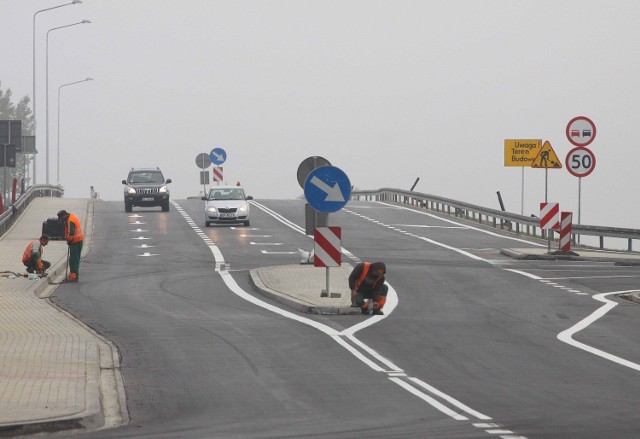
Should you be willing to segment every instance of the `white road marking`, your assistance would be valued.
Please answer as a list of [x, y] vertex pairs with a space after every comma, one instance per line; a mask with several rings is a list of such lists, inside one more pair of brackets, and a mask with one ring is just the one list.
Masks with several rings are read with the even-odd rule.
[[[370, 317], [353, 326], [342, 331], [338, 331], [331, 327], [267, 303], [257, 298], [240, 288], [230, 273], [225, 267], [224, 258], [218, 247], [214, 244], [209, 246], [215, 261], [215, 268], [229, 289], [235, 294], [253, 304], [261, 307], [282, 316], [310, 326], [330, 336], [337, 342], [365, 364], [377, 372], [387, 373], [389, 379], [443, 413], [457, 420], [469, 420], [458, 413], [397, 376], [402, 370], [362, 342], [355, 338], [354, 334], [358, 331], [374, 324], [391, 315], [398, 303], [397, 293], [391, 285], [387, 283], [389, 289], [385, 309], [386, 313], [382, 316], [378, 315]], [[445, 395], [448, 402], [455, 405], [455, 399], [419, 380], [422, 387], [435, 391], [440, 396]], [[301, 231], [299, 227], [280, 215], [276, 214], [279, 220], [295, 230]], [[177, 203], [172, 202], [177, 209], [185, 219], [189, 219], [188, 215]], [[477, 413], [481, 419], [492, 419], [468, 408], [470, 413]], [[358, 349], [354, 348], [352, 344], [356, 345], [375, 360], [371, 360]], [[376, 361], [384, 365], [386, 369], [377, 364]], [[467, 407], [460, 403], [458, 408]], [[270, 209], [264, 208], [268, 214]], [[253, 203], [260, 207], [259, 203]]]
[[639, 290], [626, 290], [621, 291], [597, 294], [593, 296], [594, 299], [605, 304], [599, 308], [590, 315], [568, 329], [558, 334], [557, 338], [562, 341], [577, 348], [581, 349], [598, 356], [621, 365], [635, 370], [640, 372], [640, 364], [635, 363], [625, 359], [577, 341], [573, 339], [573, 335], [587, 327], [602, 317], [617, 305], [617, 303], [606, 298], [606, 296], [634, 292]]

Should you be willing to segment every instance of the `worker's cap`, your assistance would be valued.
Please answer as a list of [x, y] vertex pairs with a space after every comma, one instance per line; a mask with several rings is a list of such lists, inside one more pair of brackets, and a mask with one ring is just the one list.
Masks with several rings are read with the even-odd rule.
[[65, 210], [61, 210], [57, 213], [57, 217], [60, 219], [66, 218], [69, 215], [67, 211]]

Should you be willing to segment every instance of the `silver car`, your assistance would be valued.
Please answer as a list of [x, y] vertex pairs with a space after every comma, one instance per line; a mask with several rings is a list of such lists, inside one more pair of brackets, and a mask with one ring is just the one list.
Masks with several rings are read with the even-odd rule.
[[205, 223], [207, 227], [214, 223], [241, 223], [245, 226], [250, 226], [250, 205], [248, 201], [254, 198], [250, 196], [245, 196], [245, 192], [241, 186], [217, 186], [210, 189], [208, 195], [201, 198], [205, 201]]

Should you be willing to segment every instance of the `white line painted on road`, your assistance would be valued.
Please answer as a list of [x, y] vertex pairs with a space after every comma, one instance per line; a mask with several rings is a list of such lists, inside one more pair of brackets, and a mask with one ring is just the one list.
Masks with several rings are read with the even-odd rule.
[[577, 341], [572, 338], [574, 334], [584, 329], [605, 315], [618, 304], [606, 298], [605, 296], [629, 293], [639, 291], [637, 290], [626, 290], [621, 291], [597, 294], [593, 296], [594, 299], [605, 304], [599, 308], [590, 315], [570, 328], [558, 334], [557, 338], [562, 341], [577, 348], [581, 349], [608, 360], [640, 372], [640, 364], [635, 363], [617, 356]]
[[[457, 420], [468, 420], [468, 418], [451, 409], [439, 401], [423, 392], [398, 376], [404, 371], [353, 336], [360, 330], [376, 323], [389, 316], [398, 303], [398, 295], [391, 285], [387, 284], [389, 288], [385, 309], [387, 313], [370, 317], [351, 327], [339, 332], [329, 326], [272, 305], [257, 298], [241, 289], [225, 266], [224, 258], [219, 248], [214, 244], [209, 246], [215, 261], [215, 270], [233, 293], [253, 304], [285, 317], [315, 328], [330, 336], [349, 352], [369, 367], [378, 372], [386, 373], [389, 379], [443, 413]], [[425, 383], [422, 387], [436, 393], [440, 397], [446, 396], [445, 400], [451, 404], [459, 403], [458, 408], [467, 407], [451, 397], [418, 379], [417, 383]], [[185, 219], [191, 219], [177, 202], [171, 202]], [[492, 419], [468, 408], [468, 413], [476, 413], [479, 419]], [[352, 345], [355, 345], [375, 360], [373, 361]], [[376, 361], [387, 367], [386, 369], [377, 364]], [[289, 221], [282, 217], [285, 224]], [[408, 380], [415, 380], [409, 376]]]

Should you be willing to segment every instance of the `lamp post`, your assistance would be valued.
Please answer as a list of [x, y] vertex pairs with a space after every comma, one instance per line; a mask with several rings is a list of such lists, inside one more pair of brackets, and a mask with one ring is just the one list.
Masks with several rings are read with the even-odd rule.
[[60, 85], [58, 88], [58, 102], [57, 123], [58, 121], [57, 130], [57, 171], [56, 169], [57, 183], [59, 186], [60, 182], [60, 105], [61, 89], [64, 87], [84, 82], [94, 80], [91, 78], [86, 78], [86, 79], [64, 84]]
[[[33, 111], [33, 133], [35, 137], [36, 135], [37, 122], [36, 115], [36, 60], [35, 37], [35, 31], [36, 17], [38, 13], [51, 10], [70, 5], [77, 4], [81, 4], [83, 0], [73, 0], [72, 2], [48, 8], [36, 11], [33, 16], [33, 28], [32, 26], [33, 37], [32, 41], [33, 45], [33, 61], [32, 65], [33, 69], [33, 103], [32, 107]], [[36, 158], [37, 154], [34, 154], [33, 161], [33, 183], [36, 184]], [[37, 137], [34, 138], [37, 140]]]
[[49, 93], [48, 87], [49, 83], [48, 75], [49, 65], [48, 59], [49, 35], [52, 31], [70, 27], [75, 26], [81, 24], [92, 23], [88, 20], [82, 20], [82, 21], [66, 25], [53, 28], [47, 31], [46, 44], [46, 91], [46, 95], [45, 99], [46, 103], [46, 168], [46, 184], [50, 184], [49, 175], [49, 164], [50, 160], [49, 151]]

